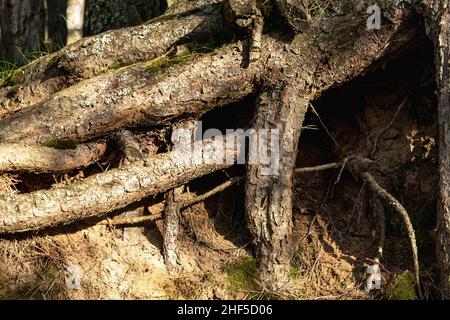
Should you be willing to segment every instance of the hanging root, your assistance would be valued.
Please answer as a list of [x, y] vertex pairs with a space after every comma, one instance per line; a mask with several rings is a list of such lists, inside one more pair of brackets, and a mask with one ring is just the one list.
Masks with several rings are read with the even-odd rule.
[[[394, 208], [399, 214], [407, 230], [412, 252], [414, 266], [415, 280], [419, 296], [422, 296], [420, 282], [420, 274], [418, 252], [414, 229], [407, 211], [403, 205], [393, 196], [382, 187], [378, 183], [374, 177], [368, 172], [369, 167], [374, 163], [371, 159], [353, 157], [351, 158], [346, 158], [350, 163], [347, 169], [354, 175], [362, 179], [365, 183], [380, 199], [385, 201], [390, 206]], [[378, 257], [374, 260], [378, 262], [382, 255], [382, 249], [384, 245], [385, 237], [385, 218], [383, 208], [378, 208], [377, 213], [378, 221], [380, 225], [380, 233], [378, 247]], [[335, 162], [314, 167], [298, 168], [294, 171], [297, 173], [302, 172], [310, 172], [333, 169], [339, 168], [343, 165]], [[381, 206], [381, 204], [377, 203], [377, 199], [374, 199], [374, 205]]]
[[406, 210], [402, 204], [383, 188], [378, 184], [373, 176], [369, 172], [365, 172], [360, 175], [363, 180], [367, 181], [369, 188], [374, 192], [389, 205], [395, 209], [400, 215], [404, 223], [407, 230], [408, 236], [410, 240], [413, 258], [416, 285], [418, 290], [419, 296], [421, 296], [420, 279], [420, 274], [418, 252], [416, 241], [415, 232], [412, 224], [408, 214]]

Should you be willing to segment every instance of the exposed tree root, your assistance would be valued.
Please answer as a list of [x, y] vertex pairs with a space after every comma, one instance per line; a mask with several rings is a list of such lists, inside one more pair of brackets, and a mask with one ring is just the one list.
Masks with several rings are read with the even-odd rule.
[[[328, 89], [360, 75], [376, 62], [386, 58], [407, 44], [415, 34], [415, 27], [411, 25], [409, 11], [393, 7], [388, 0], [381, 4], [388, 22], [381, 30], [367, 30], [361, 10], [351, 6], [347, 12], [327, 17], [319, 24], [296, 36], [290, 43], [276, 35], [263, 35], [259, 41], [261, 26], [257, 30], [257, 42], [261, 44], [261, 57], [243, 69], [241, 43], [229, 44], [207, 54], [169, 55], [167, 50], [188, 34], [198, 37], [212, 32], [223, 31], [222, 17], [215, 6], [195, 13], [162, 18], [140, 27], [115, 31], [84, 40], [15, 72], [4, 84], [0, 96], [0, 114], [6, 115], [0, 122], [0, 142], [19, 143], [35, 143], [55, 140], [84, 142], [124, 128], [167, 124], [185, 118], [197, 118], [214, 108], [238, 101], [252, 93], [261, 92], [254, 123], [254, 129], [278, 129], [280, 141], [279, 166], [269, 173], [262, 163], [249, 163], [246, 181], [246, 208], [249, 228], [254, 236], [262, 285], [271, 290], [279, 290], [288, 279], [291, 255], [292, 215], [292, 187], [297, 146], [305, 113], [310, 102]], [[95, 175], [71, 185], [0, 198], [0, 234], [40, 229], [90, 217], [103, 215], [154, 194], [168, 191], [205, 174], [232, 166], [228, 164], [209, 165], [197, 162], [193, 152], [182, 149], [131, 163], [117, 169]], [[170, 192], [167, 198], [166, 217], [176, 217], [181, 204], [177, 194]], [[268, 149], [269, 154], [278, 156], [269, 138], [257, 147]], [[114, 66], [142, 61], [108, 73], [98, 74]], [[167, 230], [177, 224], [176, 219], [166, 219]], [[221, 140], [198, 142], [203, 145], [217, 145]], [[149, 40], [147, 32], [156, 25]], [[166, 246], [174, 246], [170, 239]]]
[[[239, 68], [242, 57], [235, 45], [227, 45], [212, 55], [208, 54], [197, 57], [194, 55], [185, 57], [190, 63], [186, 65], [178, 65], [180, 61], [177, 56], [167, 62], [167, 69], [158, 64], [161, 62], [146, 62], [123, 68], [116, 72], [92, 78], [61, 91], [31, 108], [26, 109], [0, 121], [0, 142], [24, 142], [31, 143], [40, 142], [44, 143], [52, 139], [84, 141], [124, 127], [130, 127], [142, 125], [159, 125], [184, 116], [197, 118], [212, 109], [243, 98], [255, 90], [257, 85], [256, 79], [263, 69], [260, 63], [245, 69]], [[156, 73], [152, 70], [153, 66], [162, 71]]]
[[139, 26], [110, 31], [84, 39], [67, 46], [59, 51], [36, 60], [12, 73], [10, 77], [0, 84], [0, 118], [37, 103], [49, 96], [82, 80], [90, 78], [111, 69], [153, 59], [167, 51], [178, 42], [189, 42], [194, 40], [198, 43], [205, 42], [212, 38], [220, 38], [226, 30], [219, 4], [195, 9], [187, 13], [163, 16]]
[[[184, 209], [200, 202], [204, 201], [209, 198], [218, 193], [223, 191], [237, 183], [243, 179], [243, 177], [237, 177], [229, 180], [225, 182], [205, 193], [198, 196], [193, 196], [188, 192], [183, 193], [179, 198], [178, 203], [180, 209]], [[117, 226], [122, 225], [135, 225], [143, 223], [151, 222], [163, 218], [164, 209], [159, 212], [153, 213], [149, 215], [138, 217], [124, 217], [116, 218], [112, 220], [99, 222], [100, 224]]]
[[[184, 190], [184, 186], [182, 185], [170, 190], [165, 196], [164, 228], [164, 232], [163, 236], [164, 240], [163, 249], [163, 253], [167, 270], [171, 275], [177, 271], [178, 263], [178, 237], [180, 225], [180, 198]], [[194, 142], [192, 139], [195, 135], [196, 126], [194, 121], [187, 120], [175, 125], [172, 130], [172, 148], [183, 148], [187, 147]], [[192, 141], [184, 141], [187, 138]]]
[[101, 142], [94, 142], [78, 145], [74, 150], [68, 149], [62, 150], [49, 147], [34, 145], [12, 144], [0, 144], [0, 172], [16, 171], [20, 171], [40, 173], [56, 173], [67, 172], [78, 168], [85, 167], [97, 161], [103, 155], [106, 150], [106, 144]]
[[[0, 234], [20, 232], [40, 229], [67, 223], [91, 217], [98, 217], [114, 210], [119, 209], [149, 196], [160, 193], [217, 170], [224, 169], [232, 165], [227, 163], [213, 164], [199, 160], [194, 150], [177, 150], [171, 152], [150, 157], [142, 161], [136, 161], [129, 165], [92, 176], [71, 185], [33, 192], [28, 194], [11, 195], [0, 198]], [[204, 150], [224, 150], [221, 142], [208, 140], [195, 143], [198, 148], [202, 148], [204, 160], [215, 156]], [[236, 156], [237, 150], [227, 150], [222, 153], [230, 157]]]
[[406, 210], [402, 204], [376, 182], [375, 178], [371, 174], [367, 172], [360, 172], [359, 175], [364, 181], [367, 181], [369, 188], [379, 196], [383, 200], [390, 206], [396, 210], [399, 214], [402, 219], [407, 231], [411, 246], [412, 253], [414, 266], [415, 278], [417, 289], [420, 297], [422, 296], [421, 292], [420, 279], [420, 274], [418, 253], [415, 232], [408, 214]]
[[[369, 167], [373, 162], [372, 160], [360, 158], [351, 157], [347, 158], [350, 163], [348, 170], [354, 175], [365, 181], [370, 189], [390, 206], [398, 212], [406, 228], [410, 242], [412, 252], [415, 276], [416, 283], [419, 294], [421, 297], [420, 277], [419, 260], [415, 232], [407, 211], [399, 201], [383, 188], [378, 183], [374, 177], [367, 171]], [[379, 256], [373, 261], [379, 261], [382, 255], [382, 249], [384, 245], [385, 237], [385, 223], [384, 208], [376, 208], [378, 220], [380, 227], [380, 233], [378, 247]], [[319, 171], [339, 168], [343, 164], [335, 163], [331, 163], [313, 167], [299, 168], [295, 170], [298, 173]], [[374, 199], [374, 206], [380, 206], [381, 204], [377, 202], [377, 199]]]

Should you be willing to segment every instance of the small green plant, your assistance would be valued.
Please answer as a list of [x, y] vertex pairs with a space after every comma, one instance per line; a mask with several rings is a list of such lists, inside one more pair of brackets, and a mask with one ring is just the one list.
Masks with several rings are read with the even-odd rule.
[[6, 79], [11, 76], [13, 72], [17, 69], [17, 65], [13, 63], [6, 60], [0, 60], [0, 81], [2, 81]]
[[253, 257], [245, 256], [229, 264], [225, 269], [227, 276], [228, 281], [231, 289], [237, 292], [240, 291], [257, 292], [261, 290], [259, 285], [257, 281], [257, 272], [256, 261]]
[[396, 276], [394, 280], [390, 285], [387, 290], [387, 297], [391, 300], [416, 300], [417, 298], [415, 287], [414, 275], [410, 272], [406, 272]]
[[295, 279], [299, 279], [301, 275], [301, 273], [302, 273], [300, 268], [298, 267], [292, 267], [290, 270], [290, 277], [295, 280]]

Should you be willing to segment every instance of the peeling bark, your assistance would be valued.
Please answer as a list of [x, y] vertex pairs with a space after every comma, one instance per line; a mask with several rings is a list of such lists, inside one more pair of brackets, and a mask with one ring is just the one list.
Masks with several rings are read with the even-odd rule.
[[96, 162], [103, 155], [106, 150], [106, 144], [95, 142], [77, 146], [75, 150], [60, 150], [48, 147], [42, 146], [15, 144], [0, 144], [0, 172], [17, 171], [24, 171], [38, 173], [58, 173], [65, 172], [84, 167]]
[[[28, 194], [6, 195], [0, 198], [0, 234], [21, 232], [40, 229], [63, 224], [92, 217], [98, 217], [114, 210], [120, 209], [143, 198], [160, 193], [212, 172], [230, 167], [232, 164], [210, 164], [198, 160], [194, 151], [185, 148], [171, 152], [150, 157], [142, 161], [137, 161], [124, 167], [97, 174], [67, 186], [57, 187], [46, 190], [36, 191]], [[220, 140], [216, 141], [207, 140], [194, 143], [203, 150], [203, 157], [207, 159], [215, 156], [206, 150], [220, 150], [224, 147]], [[236, 150], [225, 150], [223, 153], [231, 157], [236, 155], [240, 148]]]

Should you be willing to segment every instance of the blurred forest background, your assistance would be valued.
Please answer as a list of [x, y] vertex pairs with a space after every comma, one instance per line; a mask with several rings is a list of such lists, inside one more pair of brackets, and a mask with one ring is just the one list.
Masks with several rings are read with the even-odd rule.
[[112, 29], [138, 25], [163, 13], [171, 1], [157, 0], [0, 0], [0, 57], [4, 70], [9, 65], [22, 65], [40, 56], [61, 48], [66, 44], [71, 27], [68, 19], [73, 12], [67, 9], [72, 6], [84, 12], [82, 22], [82, 36], [94, 35]]

